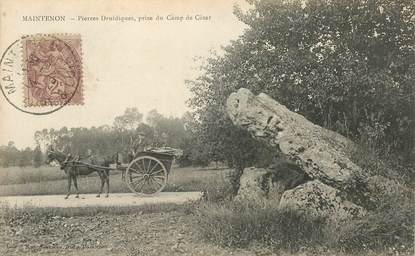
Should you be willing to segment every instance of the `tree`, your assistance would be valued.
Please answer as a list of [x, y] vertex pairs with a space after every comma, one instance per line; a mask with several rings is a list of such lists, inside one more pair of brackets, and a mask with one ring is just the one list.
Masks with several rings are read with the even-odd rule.
[[246, 23], [249, 27], [241, 37], [224, 48], [223, 56], [214, 55], [207, 59], [206, 64], [201, 67], [203, 74], [195, 80], [187, 82], [192, 93], [190, 105], [194, 110], [194, 117], [198, 122], [198, 133], [204, 145], [225, 158], [228, 164], [235, 167], [233, 178], [236, 187], [243, 167], [268, 162], [263, 156], [273, 157], [272, 150], [268, 150], [258, 142], [253, 140], [247, 133], [234, 127], [227, 116], [224, 105], [230, 93], [242, 87], [246, 87], [255, 93], [265, 92], [292, 110], [300, 113], [315, 123], [343, 134], [355, 140], [362, 140], [376, 148], [392, 148], [409, 159], [415, 137], [414, 116], [414, 52], [413, 43], [414, 21], [412, 17], [414, 3], [410, 1], [380, 1], [376, 2], [356, 1], [280, 1], [251, 1], [253, 8], [245, 14], [237, 8], [235, 13], [240, 20]]
[[164, 117], [159, 113], [158, 112], [156, 109], [151, 109], [147, 114], [147, 116], [146, 121], [149, 126], [153, 127], [157, 127], [161, 121]]
[[179, 148], [183, 149], [183, 154], [178, 160], [179, 165], [183, 167], [192, 165], [197, 166], [207, 166], [211, 161], [211, 155], [208, 147], [206, 147], [200, 139], [197, 134], [197, 124], [190, 113], [186, 112], [182, 117], [183, 126], [185, 131], [184, 135], [180, 142]]
[[203, 74], [194, 80], [187, 82], [192, 93], [190, 104], [199, 123], [198, 132], [208, 146], [224, 155], [228, 162], [243, 166], [251, 164], [260, 153], [256, 143], [243, 131], [239, 131], [232, 125], [227, 116], [224, 105], [230, 93], [242, 87], [248, 88], [255, 93], [265, 92], [290, 109], [303, 115], [316, 124], [336, 131], [357, 141], [364, 139], [374, 147], [385, 149], [390, 148], [409, 159], [415, 140], [415, 115], [413, 86], [415, 73], [415, 57], [413, 44], [415, 3], [409, 0], [351, 1], [338, 0], [330, 1], [319, 0], [301, 1], [257, 1], [251, 0], [252, 8], [245, 13], [236, 7], [235, 15], [248, 26], [243, 35], [223, 48], [224, 52], [222, 56], [214, 55], [207, 59], [206, 64], [201, 67]]
[[139, 112], [137, 108], [133, 107], [131, 108], [127, 108], [124, 113], [123, 115], [119, 116], [116, 117], [114, 121], [114, 127], [115, 129], [124, 130], [132, 130], [136, 129], [138, 125], [142, 122], [143, 115]]
[[120, 145], [122, 145], [122, 151], [127, 155], [128, 148], [132, 141], [136, 136], [135, 131], [142, 122], [143, 114], [139, 112], [136, 107], [126, 109], [123, 115], [115, 117], [113, 127], [115, 131], [115, 135], [117, 139], [116, 142]]
[[19, 151], [19, 153], [17, 165], [21, 167], [26, 166], [32, 165], [31, 164], [33, 156], [33, 152], [30, 147], [27, 147], [23, 150]]
[[147, 116], [147, 122], [150, 127], [154, 130], [154, 142], [155, 146], [161, 146], [180, 147], [181, 142], [185, 136], [185, 129], [183, 120], [180, 118], [170, 117], [166, 117], [160, 114], [154, 109], [149, 112]]
[[9, 162], [7, 150], [7, 146], [2, 146], [4, 145], [0, 146], [0, 166], [5, 167], [3, 168], [7, 168], [9, 166]]
[[[414, 50], [413, 43], [415, 2], [406, 0], [396, 1], [383, 0], [379, 1], [329, 1], [313, 0], [308, 2], [296, 1], [258, 1], [254, 3], [255, 9], [246, 14], [238, 11], [238, 17], [252, 28], [242, 38], [241, 44], [247, 54], [242, 59], [246, 64], [253, 87], [267, 92], [293, 110], [297, 110], [316, 123], [357, 140], [364, 136], [370, 136], [374, 147], [389, 145], [400, 152], [407, 152], [413, 147], [414, 131]], [[258, 58], [262, 59], [260, 64]]]
[[42, 165], [43, 161], [42, 153], [40, 147], [41, 146], [36, 146], [33, 153], [33, 166], [36, 168], [40, 167]]

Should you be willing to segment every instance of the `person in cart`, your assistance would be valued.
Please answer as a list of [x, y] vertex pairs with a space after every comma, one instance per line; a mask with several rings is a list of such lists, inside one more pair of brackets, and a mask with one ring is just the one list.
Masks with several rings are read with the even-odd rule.
[[136, 157], [137, 153], [144, 151], [149, 147], [148, 143], [146, 139], [146, 135], [143, 132], [139, 132], [136, 139], [133, 141], [132, 141], [129, 153], [128, 154], [128, 158], [129, 162], [133, 160]]

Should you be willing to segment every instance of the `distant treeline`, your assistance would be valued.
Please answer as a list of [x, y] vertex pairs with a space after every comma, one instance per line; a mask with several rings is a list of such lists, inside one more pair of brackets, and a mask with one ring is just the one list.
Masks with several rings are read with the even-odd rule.
[[0, 166], [4, 167], [13, 166], [28, 166], [32, 165], [38, 168], [42, 164], [43, 158], [42, 153], [39, 146], [38, 146], [33, 149], [32, 150], [29, 146], [22, 150], [16, 149], [14, 142], [10, 141], [7, 146], [0, 146]]
[[160, 114], [155, 109], [149, 112], [145, 120], [143, 120], [143, 114], [139, 112], [137, 108], [127, 108], [123, 114], [115, 118], [113, 124], [90, 128], [80, 127], [71, 128], [63, 127], [60, 129], [45, 129], [35, 132], [34, 137], [37, 146], [33, 149], [28, 147], [22, 150], [17, 149], [13, 142], [9, 142], [7, 146], [0, 146], [0, 165], [4, 167], [13, 166], [27, 166], [32, 165], [36, 167], [40, 166], [44, 162], [45, 154], [45, 150], [48, 146], [52, 146], [57, 150], [76, 155], [86, 155], [89, 149], [93, 154], [104, 156], [111, 155], [117, 152], [125, 156], [130, 148], [133, 141], [136, 140], [139, 133], [145, 134], [145, 144], [149, 147], [156, 147], [167, 146], [177, 148], [184, 151], [184, 155], [178, 160], [181, 165], [206, 165], [212, 157], [210, 152], [198, 142], [197, 136], [195, 135], [191, 116], [187, 113], [180, 118], [174, 117], [166, 117]]

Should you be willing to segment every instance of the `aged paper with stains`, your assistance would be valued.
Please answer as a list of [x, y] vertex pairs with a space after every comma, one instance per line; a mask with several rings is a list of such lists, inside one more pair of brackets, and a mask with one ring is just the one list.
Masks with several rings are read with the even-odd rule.
[[119, 115], [127, 108], [136, 107], [142, 114], [154, 109], [166, 116], [180, 116], [188, 110], [187, 101], [190, 95], [184, 80], [193, 79], [199, 74], [198, 68], [212, 52], [220, 52], [220, 47], [235, 39], [242, 33], [244, 26], [232, 13], [235, 5], [243, 6], [247, 4], [243, 1], [195, 1], [185, 0], [163, 1], [113, 1], [95, 0], [79, 1], [75, 0], [65, 1], [43, 0], [38, 1], [20, 0], [1, 0], [0, 5], [0, 50], [2, 55], [1, 72], [0, 119], [0, 144], [4, 145], [11, 141], [19, 148], [31, 147], [35, 145], [34, 134], [37, 130], [66, 127], [88, 127], [106, 125], [111, 125], [115, 116]]
[[[160, 117], [177, 124], [190, 109], [188, 103], [191, 93], [185, 81], [197, 79], [201, 72], [201, 67], [209, 56], [221, 53], [223, 47], [243, 33], [244, 25], [233, 13], [235, 6], [245, 7], [246, 1], [201, 0], [115, 0], [0, 0], [0, 247], [0, 255], [151, 255], [163, 255], [173, 249], [180, 253], [184, 234], [192, 236], [181, 221], [173, 224], [178, 215], [162, 215], [170, 209], [179, 209], [181, 204], [201, 199], [201, 187], [190, 189], [199, 173], [179, 168], [175, 161], [183, 149], [168, 142], [176, 137], [163, 132], [155, 134], [149, 117], [156, 118]], [[142, 237], [146, 242], [137, 241], [137, 235], [156, 226], [155, 238]], [[152, 141], [138, 133], [137, 125], [151, 130]], [[158, 208], [154, 220], [137, 219]], [[127, 214], [121, 222], [116, 220], [119, 214]], [[207, 255], [211, 255], [217, 249], [212, 245]], [[211, 173], [219, 179], [221, 169]], [[207, 179], [203, 175], [198, 178], [203, 184]], [[195, 251], [205, 247], [195, 244]], [[21, 216], [29, 218], [20, 223]], [[178, 134], [186, 129], [181, 125]], [[84, 213], [92, 216], [78, 217]]]

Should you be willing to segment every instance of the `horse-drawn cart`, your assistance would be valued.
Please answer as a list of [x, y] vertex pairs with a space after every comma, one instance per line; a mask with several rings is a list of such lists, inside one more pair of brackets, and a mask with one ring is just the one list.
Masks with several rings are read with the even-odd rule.
[[[125, 164], [118, 162], [118, 153], [116, 154], [116, 158], [113, 162], [113, 164], [97, 164], [93, 162], [82, 161], [81, 159], [68, 156], [68, 157], [61, 156], [56, 152], [52, 152], [48, 154], [49, 160], [57, 160], [60, 164], [62, 169], [71, 168], [72, 172], [75, 176], [89, 173], [92, 171], [97, 171], [103, 183], [108, 178], [109, 172], [117, 170], [122, 172], [122, 179], [129, 189], [134, 193], [142, 195], [151, 195], [162, 191], [167, 183], [169, 174], [175, 158], [181, 154], [181, 151], [173, 148], [161, 148], [140, 152], [135, 155], [133, 160]], [[82, 168], [90, 170], [89, 172], [81, 173]], [[68, 196], [69, 194], [70, 186], [68, 187]]]

